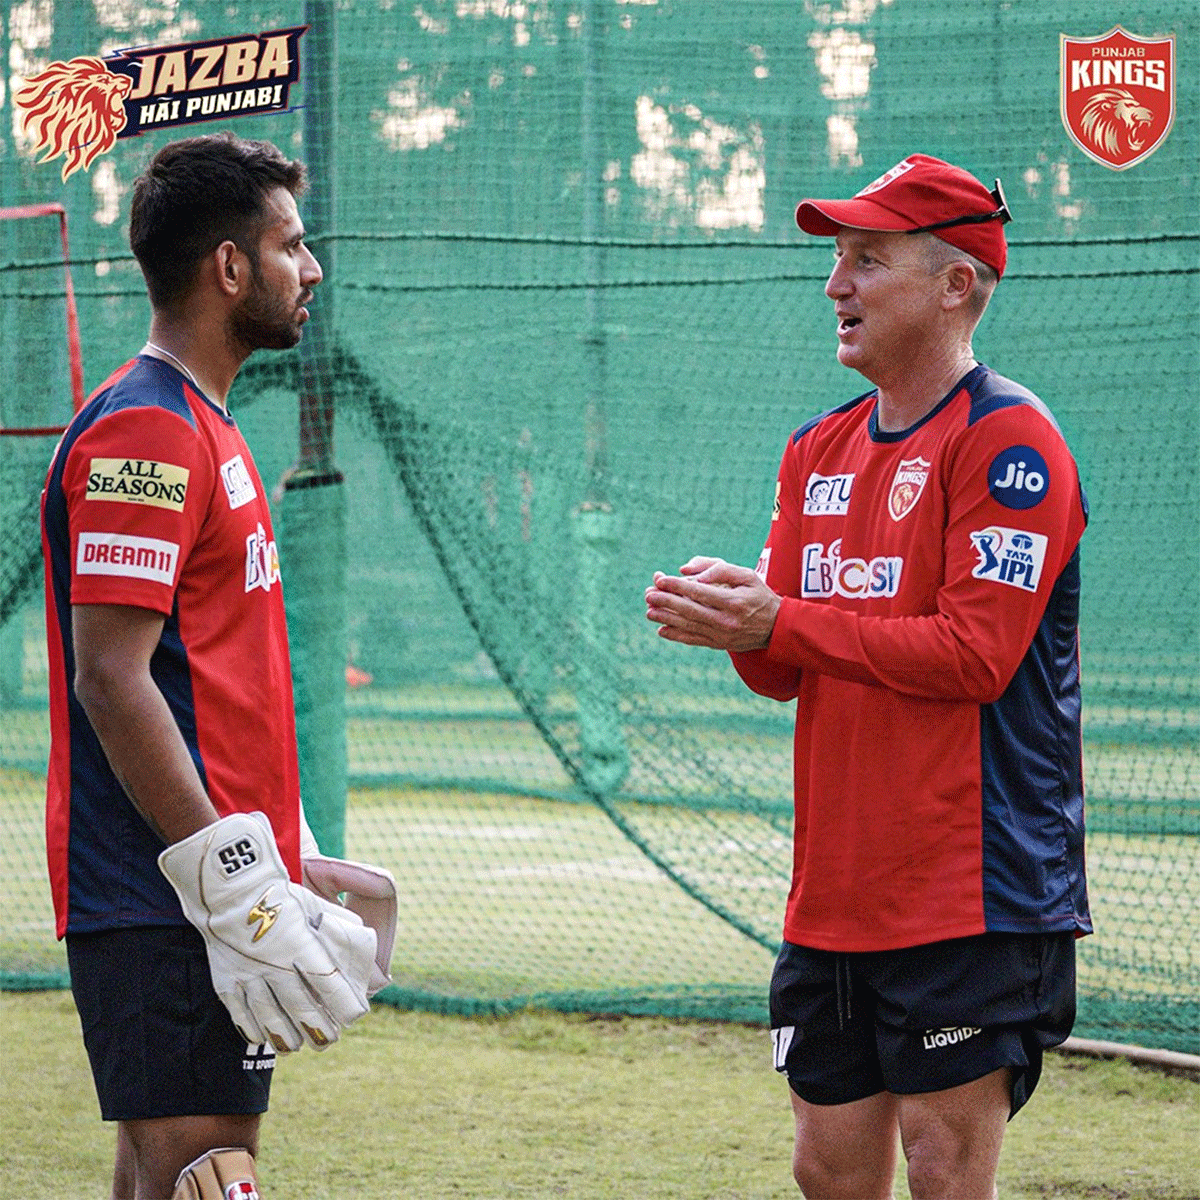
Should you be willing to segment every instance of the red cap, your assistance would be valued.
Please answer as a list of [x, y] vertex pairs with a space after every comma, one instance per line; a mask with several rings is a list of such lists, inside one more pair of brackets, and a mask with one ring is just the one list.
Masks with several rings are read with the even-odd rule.
[[804, 199], [796, 209], [796, 222], [803, 231], [818, 236], [835, 236], [841, 227], [883, 231], [932, 231], [940, 239], [968, 253], [1003, 274], [1008, 256], [1002, 225], [1011, 219], [997, 179], [995, 190], [990, 192], [967, 171], [930, 156], [914, 153], [847, 200]]

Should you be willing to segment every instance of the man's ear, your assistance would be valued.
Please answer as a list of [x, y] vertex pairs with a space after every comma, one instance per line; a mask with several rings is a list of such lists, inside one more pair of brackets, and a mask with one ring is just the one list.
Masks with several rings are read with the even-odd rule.
[[951, 263], [943, 272], [943, 307], [949, 309], [958, 307], [967, 302], [974, 291], [977, 275], [971, 264], [963, 260], [958, 260]]
[[226, 240], [219, 244], [210, 257], [210, 263], [214, 272], [216, 285], [223, 293], [231, 298], [239, 296], [249, 284], [251, 275], [249, 257], [238, 248], [232, 240]]

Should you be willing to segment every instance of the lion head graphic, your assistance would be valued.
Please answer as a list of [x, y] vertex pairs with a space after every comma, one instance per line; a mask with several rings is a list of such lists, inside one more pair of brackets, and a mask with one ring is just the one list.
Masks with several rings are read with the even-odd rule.
[[1154, 118], [1150, 110], [1140, 104], [1130, 92], [1117, 88], [1108, 88], [1097, 92], [1088, 100], [1083, 110], [1080, 123], [1083, 134], [1098, 148], [1113, 156], [1120, 154], [1126, 149], [1134, 154], [1141, 151]]
[[88, 169], [96, 157], [110, 150], [127, 121], [123, 100], [134, 86], [131, 77], [114, 73], [99, 58], [82, 56], [66, 62], [55, 62], [14, 90], [14, 102], [23, 114], [23, 128], [35, 138], [35, 152], [46, 151], [39, 162], [45, 162], [61, 154], [65, 156], [61, 174], [63, 183], [77, 169]]

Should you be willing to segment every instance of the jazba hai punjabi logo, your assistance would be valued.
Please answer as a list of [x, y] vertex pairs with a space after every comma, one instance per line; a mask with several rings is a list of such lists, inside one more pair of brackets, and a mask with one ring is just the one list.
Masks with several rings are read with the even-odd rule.
[[290, 110], [289, 89], [300, 79], [299, 42], [306, 25], [250, 35], [240, 35], [197, 42], [122, 50], [102, 58], [85, 56], [54, 62], [16, 87], [12, 96], [23, 127], [44, 162], [63, 156], [62, 182], [79, 169], [87, 170], [98, 156], [111, 150], [117, 139], [141, 135], [146, 130]]
[[1061, 34], [1061, 110], [1063, 123], [1072, 140], [1091, 158], [1112, 170], [1125, 170], [1144, 160], [1160, 146], [1171, 129], [1175, 114], [1175, 37], [1142, 38], [1116, 26], [1107, 33], [1093, 38], [1076, 38]]

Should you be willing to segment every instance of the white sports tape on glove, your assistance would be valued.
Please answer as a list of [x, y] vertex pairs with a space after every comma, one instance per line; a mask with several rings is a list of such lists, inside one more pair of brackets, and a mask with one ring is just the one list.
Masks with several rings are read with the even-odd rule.
[[385, 868], [322, 856], [302, 806], [300, 816], [300, 850], [303, 881], [306, 886], [332, 903], [339, 903], [339, 893], [345, 893], [345, 907], [359, 916], [377, 935], [375, 966], [367, 992], [368, 997], [373, 996], [390, 981], [390, 962], [394, 946], [397, 918], [397, 893], [394, 877]]
[[299, 809], [299, 851], [302, 862], [306, 858], [320, 856], [320, 848], [309, 824], [302, 802]]
[[176, 891], [186, 916], [204, 937], [214, 988], [248, 1042], [270, 1043], [279, 1051], [296, 1050], [307, 1044], [321, 1050], [338, 1039], [341, 1029], [368, 1011], [367, 989], [375, 971], [376, 935], [357, 915], [290, 881], [276, 845], [270, 822], [263, 813], [232, 814], [164, 850], [157, 861]]
[[394, 946], [397, 918], [397, 893], [394, 877], [386, 869], [356, 862], [331, 858], [317, 854], [302, 859], [303, 880], [308, 887], [331, 903], [337, 903], [339, 893], [345, 893], [344, 907], [357, 915], [366, 926], [374, 930], [377, 940], [373, 972], [367, 991], [368, 997], [373, 996], [390, 981], [390, 963]]

